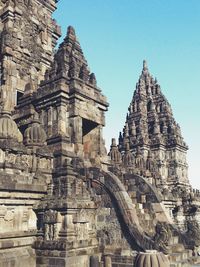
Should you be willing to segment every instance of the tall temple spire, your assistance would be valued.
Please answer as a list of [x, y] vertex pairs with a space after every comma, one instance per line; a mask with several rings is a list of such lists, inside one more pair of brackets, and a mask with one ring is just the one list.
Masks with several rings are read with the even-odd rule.
[[95, 88], [97, 87], [97, 84], [95, 74], [90, 72], [87, 61], [84, 56], [82, 49], [78, 40], [76, 36], [75, 29], [71, 26], [69, 26], [67, 30], [67, 34], [60, 46], [55, 56], [54, 61], [51, 68], [46, 72], [46, 81], [53, 80], [57, 78], [62, 76], [66, 78], [73, 79], [79, 79], [83, 82], [86, 83]]
[[[40, 105], [36, 108], [45, 122], [44, 128], [47, 130], [47, 142], [53, 146], [62, 141], [61, 136], [62, 136], [67, 144], [71, 142], [75, 144], [76, 153], [80, 153], [88, 158], [90, 156], [97, 160], [97, 153], [99, 157], [106, 154], [103, 143], [102, 132], [102, 128], [105, 124], [104, 113], [107, 110], [108, 104], [105, 97], [97, 86], [95, 74], [90, 72], [87, 61], [82, 50], [74, 29], [71, 25], [67, 30], [67, 34], [54, 56], [54, 59], [50, 67], [45, 74], [45, 79], [40, 85], [34, 97], [38, 100], [38, 104], [45, 96], [45, 103], [46, 109]], [[55, 123], [55, 117], [59, 116], [59, 120]], [[52, 102], [52, 93], [54, 96]]]
[[[119, 147], [121, 154], [125, 153], [126, 147], [126, 143], [130, 141], [130, 149], [134, 155], [136, 154], [137, 148], [140, 147], [143, 154], [143, 158], [147, 160], [149, 151], [151, 151], [152, 156], [160, 169], [160, 177], [168, 182], [175, 180], [184, 183], [188, 184], [186, 155], [187, 147], [181, 134], [179, 125], [176, 122], [171, 111], [171, 107], [166, 98], [163, 94], [157, 81], [157, 80], [152, 77], [148, 69], [145, 59], [143, 62], [142, 72], [136, 85], [136, 89], [129, 107], [129, 114], [126, 118], [126, 121], [124, 129], [124, 134], [120, 141]], [[169, 154], [171, 158], [169, 160]]]

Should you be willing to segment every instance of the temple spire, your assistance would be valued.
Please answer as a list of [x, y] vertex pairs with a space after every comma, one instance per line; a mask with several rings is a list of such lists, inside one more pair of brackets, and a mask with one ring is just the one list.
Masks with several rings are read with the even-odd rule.
[[76, 37], [75, 32], [74, 26], [73, 28], [70, 24], [70, 26], [68, 26], [67, 31], [67, 35], [73, 37], [77, 38]]
[[146, 60], [143, 60], [143, 65], [142, 74], [143, 78], [146, 77], [144, 78], [148, 77], [148, 81], [145, 82], [148, 83], [149, 83], [151, 79], [151, 76], [148, 69], [147, 62]]
[[[157, 81], [151, 75], [148, 69], [146, 60], [144, 60], [143, 65], [142, 72], [139, 78], [129, 109], [130, 113], [126, 118], [123, 134], [119, 141], [119, 150], [123, 156], [125, 155], [127, 142], [130, 141], [130, 150], [135, 154], [138, 147], [142, 147], [142, 156], [144, 161], [147, 160], [147, 151], [151, 149], [152, 156], [156, 163], [159, 170], [159, 174], [163, 177], [163, 173], [165, 170], [165, 180], [175, 180], [178, 176], [180, 181], [188, 182], [187, 177], [187, 164], [185, 154], [186, 156], [187, 147], [180, 132], [180, 127], [176, 124], [172, 114], [171, 107], [166, 98], [163, 94]], [[171, 161], [166, 158], [166, 161], [163, 160], [163, 153], [160, 148], [160, 144], [164, 147], [166, 151], [170, 151], [174, 149], [173, 157], [178, 161], [173, 165]], [[182, 169], [181, 165], [182, 157], [184, 158], [184, 166]], [[161, 169], [159, 162], [165, 162]], [[179, 153], [179, 160], [176, 159], [176, 153]], [[173, 171], [173, 175], [167, 175]], [[176, 168], [176, 163], [179, 168]], [[133, 109], [130, 109], [131, 105]]]
[[65, 43], [69, 42], [72, 43], [78, 43], [78, 45], [80, 45], [78, 41], [77, 40], [77, 39], [74, 27], [70, 26], [68, 26], [67, 30], [67, 34], [64, 40]]
[[146, 70], [148, 70], [147, 61], [145, 60], [143, 60], [143, 68], [144, 72]]
[[90, 73], [90, 68], [89, 70], [88, 64], [76, 35], [75, 30], [72, 26], [69, 26], [67, 30], [67, 34], [64, 40], [60, 45], [55, 55], [53, 63], [51, 69], [47, 70], [45, 77], [45, 81], [49, 82], [49, 80], [54, 80], [60, 78], [61, 76], [71, 80], [78, 79], [87, 84], [95, 88], [97, 87], [97, 83], [96, 78], [94, 73]]

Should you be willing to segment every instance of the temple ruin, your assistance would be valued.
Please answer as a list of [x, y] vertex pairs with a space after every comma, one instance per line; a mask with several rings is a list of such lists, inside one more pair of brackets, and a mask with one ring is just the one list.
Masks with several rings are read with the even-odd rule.
[[158, 82], [151, 74], [145, 61], [125, 119], [125, 124], [116, 141], [113, 137], [109, 153], [107, 153], [101, 131], [105, 125], [105, 114], [109, 106], [106, 98], [99, 87], [94, 73], [90, 71], [79, 41], [72, 26], [68, 26], [67, 35], [55, 52], [56, 43], [61, 34], [60, 28], [52, 17], [57, 5], [57, 0], [1, 0], [0, 5], [0, 170], [0, 267], [160, 267], [186, 267], [199, 263], [200, 239], [200, 192], [192, 187], [188, 179], [187, 151], [188, 147], [183, 138], [180, 127], [174, 118], [171, 106], [164, 95]]

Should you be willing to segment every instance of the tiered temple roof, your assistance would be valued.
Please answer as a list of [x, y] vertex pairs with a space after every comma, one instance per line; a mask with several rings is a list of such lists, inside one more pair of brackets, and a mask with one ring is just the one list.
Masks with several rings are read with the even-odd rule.
[[[179, 125], [175, 120], [173, 115], [171, 106], [162, 92], [161, 88], [156, 79], [153, 78], [148, 69], [146, 61], [143, 61], [143, 68], [135, 89], [132, 100], [129, 106], [123, 131], [119, 135], [119, 143], [118, 148], [123, 160], [122, 161], [124, 165], [132, 168], [132, 171], [148, 177], [150, 176], [161, 179], [165, 183], [183, 183], [188, 184], [186, 154], [188, 148], [183, 139]], [[114, 147], [116, 155], [116, 148], [112, 144], [110, 153], [112, 161], [116, 161], [112, 157]]]

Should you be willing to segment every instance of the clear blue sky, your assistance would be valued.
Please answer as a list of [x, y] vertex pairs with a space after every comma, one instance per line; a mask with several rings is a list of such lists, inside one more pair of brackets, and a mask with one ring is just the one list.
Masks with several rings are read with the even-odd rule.
[[118, 137], [118, 133], [123, 127], [128, 107], [131, 100], [134, 89], [142, 68], [142, 63], [143, 59], [147, 60], [150, 72], [153, 76], [157, 78], [163, 92], [171, 104], [176, 121], [180, 124], [184, 138], [190, 149], [188, 153], [189, 171], [189, 178], [194, 186], [200, 188], [200, 176], [198, 171], [200, 163], [200, 88], [200, 0], [60, 0], [58, 4], [58, 8], [54, 16], [61, 27], [64, 37], [68, 25], [74, 26], [91, 71], [96, 74], [98, 85], [107, 97], [110, 104], [109, 110], [106, 115], [106, 127], [104, 130], [104, 135], [107, 147], [109, 147], [111, 137]]

